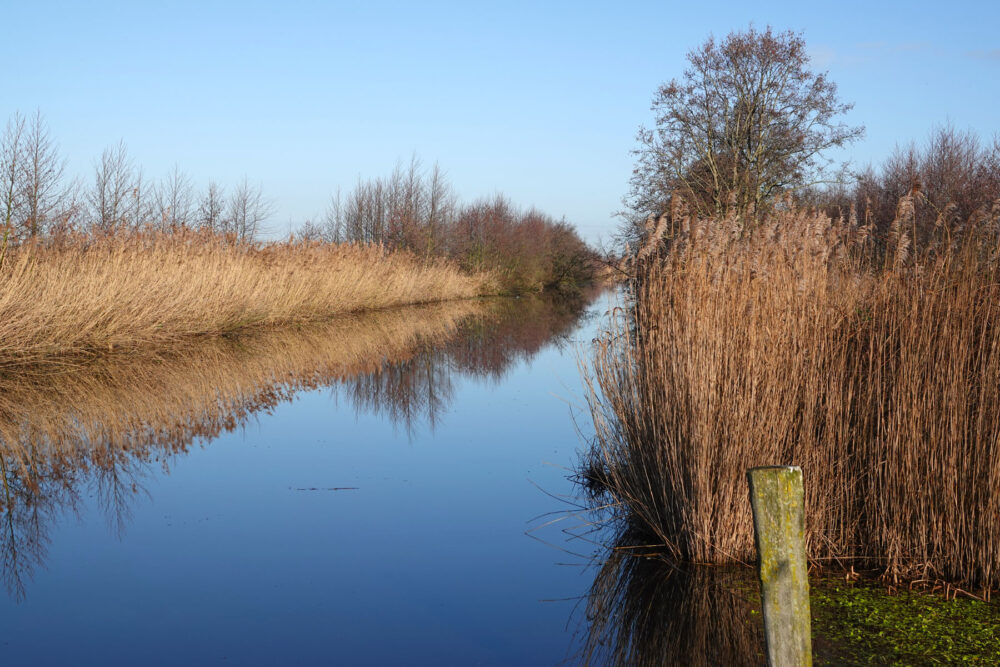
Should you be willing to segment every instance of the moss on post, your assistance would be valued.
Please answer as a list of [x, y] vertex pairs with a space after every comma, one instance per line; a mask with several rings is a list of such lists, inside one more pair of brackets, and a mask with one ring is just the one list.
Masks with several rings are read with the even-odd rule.
[[789, 466], [772, 466], [751, 469], [747, 472], [753, 516], [767, 648], [769, 664], [773, 667], [807, 666], [812, 664], [811, 631], [808, 576], [804, 539], [804, 502], [802, 472], [800, 468]]

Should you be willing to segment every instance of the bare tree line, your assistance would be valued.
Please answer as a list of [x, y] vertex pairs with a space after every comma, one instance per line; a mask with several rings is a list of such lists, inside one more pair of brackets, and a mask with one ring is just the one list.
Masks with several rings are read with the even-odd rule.
[[917, 246], [924, 246], [941, 230], [953, 231], [995, 213], [1000, 204], [1000, 134], [987, 142], [971, 131], [957, 129], [950, 124], [933, 128], [923, 144], [912, 142], [898, 147], [877, 167], [870, 165], [853, 174], [849, 183], [805, 194], [805, 202], [822, 208], [833, 217], [851, 218], [873, 227], [877, 238], [885, 239], [898, 215], [899, 201], [909, 196], [914, 207], [909, 233]]
[[42, 114], [37, 111], [29, 117], [17, 112], [8, 120], [0, 139], [0, 167], [2, 190], [0, 201], [1, 247], [30, 239], [72, 231], [107, 234], [151, 228], [163, 230], [187, 228], [205, 229], [227, 235], [241, 241], [252, 240], [262, 231], [262, 224], [272, 213], [273, 207], [260, 186], [252, 183], [245, 177], [229, 191], [213, 180], [203, 190], [197, 190], [188, 176], [177, 166], [160, 181], [150, 180], [129, 154], [124, 142], [108, 147], [96, 162], [90, 179], [66, 179], [66, 159], [61, 156]]
[[305, 223], [299, 231], [300, 238], [333, 242], [377, 243], [391, 249], [405, 249], [425, 257], [448, 257], [469, 271], [493, 271], [510, 288], [518, 291], [558, 285], [579, 285], [591, 279], [594, 255], [570, 225], [534, 209], [520, 209], [501, 193], [462, 204], [439, 164], [426, 169], [415, 155], [406, 165], [400, 164], [386, 177], [360, 180], [350, 192], [334, 194], [322, 221]]
[[399, 164], [387, 178], [361, 179], [345, 198], [339, 191], [333, 196], [321, 221], [307, 221], [298, 232], [301, 237], [336, 242], [353, 242], [374, 243], [393, 248], [406, 248], [422, 254], [437, 254], [443, 249], [448, 227], [458, 207], [457, 198], [442, 169], [436, 164], [426, 171], [417, 156], [413, 156], [406, 166]]
[[[9, 245], [71, 232], [104, 236], [146, 230], [207, 230], [238, 242], [255, 241], [274, 208], [261, 189], [246, 178], [228, 189], [214, 180], [199, 190], [177, 165], [161, 180], [150, 179], [132, 157], [123, 141], [104, 149], [89, 179], [67, 179], [65, 162], [40, 112], [29, 118], [17, 112], [9, 119], [0, 139], [0, 264]], [[426, 259], [447, 257], [469, 271], [493, 273], [504, 286], [514, 291], [536, 290], [546, 286], [583, 284], [591, 277], [593, 254], [571, 226], [533, 209], [522, 209], [500, 194], [463, 205], [438, 164], [426, 169], [415, 155], [408, 163], [398, 165], [387, 177], [360, 180], [346, 195], [334, 194], [322, 219], [304, 222], [296, 236], [302, 241], [376, 244], [391, 250], [406, 250]]]

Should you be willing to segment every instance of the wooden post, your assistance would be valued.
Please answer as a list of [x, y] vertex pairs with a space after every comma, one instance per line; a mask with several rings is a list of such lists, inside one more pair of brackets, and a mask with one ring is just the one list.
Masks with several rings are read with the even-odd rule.
[[804, 494], [801, 468], [791, 466], [770, 466], [750, 469], [747, 473], [754, 524], [768, 660], [770, 667], [799, 667], [812, 665], [811, 630], [808, 578], [804, 539]]

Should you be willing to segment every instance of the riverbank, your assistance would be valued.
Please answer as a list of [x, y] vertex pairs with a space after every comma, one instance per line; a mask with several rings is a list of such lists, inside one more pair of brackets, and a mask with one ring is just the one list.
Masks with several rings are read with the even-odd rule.
[[250, 328], [323, 320], [339, 315], [407, 305], [463, 299], [498, 293], [500, 286], [490, 274], [463, 272], [447, 260], [426, 261], [407, 251], [390, 252], [376, 245], [297, 242], [261, 244], [235, 241], [222, 235], [205, 232], [182, 231], [167, 233], [153, 232], [104, 237], [69, 237], [43, 243], [29, 243], [9, 249], [0, 269], [0, 368], [35, 364], [52, 359], [126, 348], [173, 343], [195, 336], [216, 336]]

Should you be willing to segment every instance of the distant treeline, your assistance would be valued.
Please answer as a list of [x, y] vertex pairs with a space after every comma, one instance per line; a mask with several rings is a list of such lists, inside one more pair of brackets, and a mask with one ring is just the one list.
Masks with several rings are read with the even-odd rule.
[[436, 165], [427, 171], [415, 156], [406, 166], [398, 165], [388, 177], [362, 180], [345, 196], [335, 195], [322, 222], [307, 222], [299, 232], [306, 238], [337, 242], [349, 241], [381, 244], [393, 249], [404, 248], [425, 257], [440, 256], [451, 258], [470, 273], [489, 272], [497, 274], [502, 284], [514, 291], [532, 291], [545, 288], [578, 286], [590, 280], [593, 274], [595, 254], [582, 240], [571, 225], [533, 209], [522, 210], [501, 194], [462, 204], [441, 169]]
[[160, 231], [185, 228], [203, 229], [229, 235], [238, 240], [253, 240], [260, 231], [260, 225], [272, 213], [272, 205], [263, 195], [262, 188], [245, 178], [228, 192], [213, 180], [203, 191], [197, 191], [189, 178], [177, 167], [160, 182], [149, 179], [130, 156], [123, 142], [106, 149], [94, 166], [92, 178], [88, 181], [67, 178], [66, 160], [61, 156], [42, 115], [37, 112], [29, 118], [16, 112], [9, 120], [0, 138], [0, 219], [4, 246], [33, 238], [80, 232], [104, 235], [153, 229]]
[[[150, 180], [131, 158], [124, 143], [107, 148], [95, 163], [91, 180], [68, 179], [64, 161], [40, 112], [29, 117], [18, 113], [9, 118], [0, 140], [0, 263], [9, 245], [72, 233], [105, 236], [147, 230], [165, 231], [191, 229], [213, 232], [240, 242], [256, 241], [274, 208], [261, 187], [246, 178], [230, 189], [212, 180], [200, 191], [178, 167], [160, 181]], [[398, 166], [389, 177], [360, 181], [346, 197], [335, 196], [322, 221], [305, 221], [297, 234], [302, 240], [378, 244], [390, 250], [407, 250], [427, 259], [449, 258], [471, 273], [492, 272], [506, 290], [517, 292], [579, 285], [588, 281], [594, 270], [594, 254], [569, 224], [532, 209], [522, 210], [500, 194], [462, 205], [438, 166], [426, 171], [415, 157], [406, 168]]]

